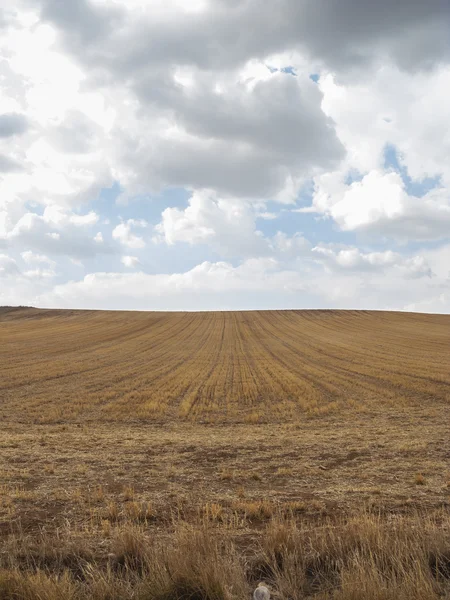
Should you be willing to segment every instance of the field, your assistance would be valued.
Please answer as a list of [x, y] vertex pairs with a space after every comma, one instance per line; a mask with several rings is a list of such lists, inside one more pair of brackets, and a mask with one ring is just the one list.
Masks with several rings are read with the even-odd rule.
[[427, 406], [435, 410], [448, 405], [450, 394], [450, 317], [395, 313], [339, 311], [290, 311], [218, 313], [140, 313], [20, 310], [4, 311], [1, 318], [0, 376], [1, 414], [4, 419], [46, 423], [89, 421], [162, 421], [183, 419], [216, 422], [280, 422], [307, 415], [322, 415], [351, 410], [362, 411], [398, 410], [405, 406], [410, 410]]
[[450, 598], [450, 316], [350, 311], [298, 311], [223, 313], [145, 313], [0, 309], [0, 599], [46, 600], [67, 599], [122, 600], [232, 600], [251, 597], [252, 588], [261, 580], [268, 584], [275, 599], [393, 600]]

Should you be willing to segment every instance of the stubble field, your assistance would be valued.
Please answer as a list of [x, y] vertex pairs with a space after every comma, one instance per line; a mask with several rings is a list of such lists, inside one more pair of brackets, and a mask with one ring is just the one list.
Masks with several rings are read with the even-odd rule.
[[186, 313], [140, 313], [77, 311], [44, 311], [21, 309], [1, 313], [0, 384], [2, 418], [34, 422], [179, 420], [222, 422], [273, 422], [311, 415], [339, 413], [343, 410], [373, 411], [429, 406], [434, 409], [447, 405], [450, 397], [450, 317], [394, 313], [347, 311], [297, 311]]
[[31, 600], [77, 599], [231, 600], [249, 597], [253, 586], [262, 579], [281, 599], [392, 600], [450, 598], [450, 316], [348, 311], [285, 311], [229, 313], [142, 313], [0, 309], [0, 599]]

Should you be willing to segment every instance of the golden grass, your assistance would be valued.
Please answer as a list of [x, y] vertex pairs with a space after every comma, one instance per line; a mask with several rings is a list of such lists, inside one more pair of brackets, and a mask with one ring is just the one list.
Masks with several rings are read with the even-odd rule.
[[188, 314], [116, 313], [19, 309], [0, 313], [0, 600], [250, 600], [253, 587], [262, 580], [271, 588], [273, 600], [450, 600], [450, 318], [445, 316], [323, 311]]
[[358, 311], [289, 311], [214, 313], [136, 313], [85, 311], [49, 311], [30, 309], [0, 310], [0, 418], [40, 423], [95, 421], [160, 421], [178, 419], [208, 422], [270, 422], [337, 414], [344, 410], [368, 412], [391, 407], [413, 407], [431, 403], [438, 407], [450, 399], [450, 316]]
[[[2, 433], [0, 508], [0, 599], [29, 600], [63, 598], [108, 600], [191, 598], [195, 600], [227, 600], [248, 597], [253, 585], [263, 578], [281, 600], [293, 598], [375, 600], [450, 598], [450, 499], [448, 454], [450, 436], [448, 414], [424, 410], [401, 414], [355, 415], [352, 419], [331, 417], [291, 424], [255, 425], [242, 424], [214, 425], [179, 423], [148, 425], [110, 423], [51, 425], [5, 424]], [[197, 546], [205, 536], [207, 552]], [[423, 475], [423, 484], [417, 486], [416, 475]], [[44, 468], [51, 463], [53, 473]]]
[[274, 515], [250, 540], [220, 526], [211, 528], [207, 523], [178, 521], [170, 535], [156, 537], [141, 526], [130, 524], [109, 529], [100, 543], [90, 531], [61, 530], [57, 538], [43, 534], [34, 539], [24, 534], [10, 537], [0, 555], [0, 598], [7, 600], [53, 600], [60, 599], [87, 600], [133, 599], [144, 600], [238, 600], [248, 597], [258, 582], [263, 580], [276, 598], [328, 600], [437, 600], [450, 596], [450, 545], [448, 537], [450, 522], [448, 515], [438, 514], [428, 517], [418, 515], [388, 519], [372, 514], [363, 514], [314, 526]]

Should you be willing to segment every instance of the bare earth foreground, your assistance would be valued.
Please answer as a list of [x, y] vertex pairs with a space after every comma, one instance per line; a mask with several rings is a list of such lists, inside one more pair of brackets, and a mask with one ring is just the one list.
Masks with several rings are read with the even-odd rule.
[[252, 588], [262, 579], [280, 599], [393, 600], [450, 598], [450, 316], [356, 311], [285, 311], [222, 313], [147, 313], [0, 309], [0, 599], [47, 600], [61, 599], [218, 600], [250, 599]]

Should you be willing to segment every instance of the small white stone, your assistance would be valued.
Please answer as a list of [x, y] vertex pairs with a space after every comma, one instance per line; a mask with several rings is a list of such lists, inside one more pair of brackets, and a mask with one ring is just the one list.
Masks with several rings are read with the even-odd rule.
[[253, 599], [256, 600], [270, 600], [270, 593], [267, 587], [262, 584], [259, 584], [257, 588], [255, 590], [253, 594]]

